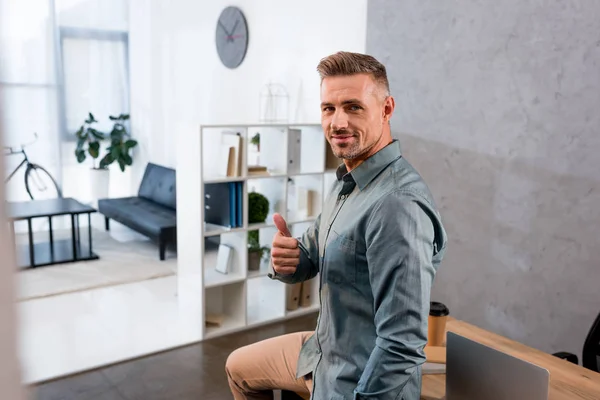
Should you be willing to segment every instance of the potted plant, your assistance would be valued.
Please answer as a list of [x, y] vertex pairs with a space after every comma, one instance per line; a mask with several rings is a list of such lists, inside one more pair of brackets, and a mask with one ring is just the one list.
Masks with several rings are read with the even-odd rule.
[[76, 147], [74, 152], [78, 163], [82, 163], [86, 160], [88, 156], [92, 158], [92, 166], [90, 170], [90, 176], [92, 200], [95, 201], [99, 198], [108, 196], [109, 171], [101, 160], [97, 165], [97, 160], [100, 155], [100, 148], [101, 144], [106, 138], [105, 134], [93, 127], [98, 122], [90, 111], [87, 118], [76, 133], [77, 141]]
[[266, 246], [261, 246], [259, 239], [259, 230], [248, 231], [248, 269], [256, 271], [260, 269], [260, 263], [264, 256], [270, 254], [270, 248]]
[[[265, 222], [269, 212], [269, 200], [262, 194], [255, 192], [250, 192], [248, 200], [248, 223], [261, 223]], [[260, 270], [260, 262], [264, 255], [271, 250], [267, 247], [260, 245], [258, 230], [248, 231], [248, 270]]]
[[260, 133], [257, 132], [251, 139], [251, 144], [255, 145], [258, 153], [259, 151], [260, 153]]
[[125, 121], [129, 120], [129, 114], [121, 114], [118, 116], [109, 116], [109, 120], [114, 121], [113, 129], [110, 133], [110, 146], [106, 149], [107, 153], [100, 162], [100, 166], [106, 168], [115, 161], [117, 162], [122, 172], [124, 172], [126, 166], [131, 166], [133, 162], [131, 154], [132, 149], [139, 143], [136, 140], [132, 139], [125, 126]]

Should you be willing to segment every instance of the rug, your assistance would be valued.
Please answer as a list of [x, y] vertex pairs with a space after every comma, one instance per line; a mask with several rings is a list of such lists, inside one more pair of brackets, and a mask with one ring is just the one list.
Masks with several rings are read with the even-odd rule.
[[[95, 260], [61, 264], [30, 269], [21, 270], [17, 273], [18, 287], [17, 300], [22, 301], [116, 285], [136, 282], [175, 275], [177, 270], [177, 261], [176, 254], [172, 251], [167, 251], [165, 261], [159, 261], [158, 245], [141, 236], [121, 231], [107, 232], [103, 230], [92, 229], [93, 250], [100, 258]], [[54, 235], [57, 239], [70, 237], [70, 230], [58, 230]], [[17, 242], [27, 242], [27, 236], [18, 234]], [[82, 240], [87, 240], [87, 229], [82, 229]], [[34, 240], [44, 241], [44, 236], [34, 238]]]

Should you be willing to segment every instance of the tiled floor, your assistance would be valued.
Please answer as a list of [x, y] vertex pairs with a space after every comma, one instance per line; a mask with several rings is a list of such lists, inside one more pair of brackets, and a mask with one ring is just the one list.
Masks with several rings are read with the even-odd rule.
[[316, 315], [301, 317], [283, 322], [206, 341], [196, 344], [70, 377], [46, 383], [32, 388], [32, 399], [39, 400], [219, 400], [232, 399], [224, 371], [225, 362], [230, 352], [241, 346], [274, 336], [297, 331], [314, 329], [316, 322]]

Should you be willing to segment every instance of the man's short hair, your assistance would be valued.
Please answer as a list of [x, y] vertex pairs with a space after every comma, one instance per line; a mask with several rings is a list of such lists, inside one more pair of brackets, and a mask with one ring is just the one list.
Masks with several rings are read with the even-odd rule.
[[323, 58], [318, 65], [317, 70], [322, 80], [327, 77], [336, 76], [341, 76], [359, 74], [370, 74], [376, 83], [385, 89], [385, 94], [387, 97], [390, 93], [390, 89], [385, 66], [373, 57], [369, 55], [357, 53], [341, 51]]

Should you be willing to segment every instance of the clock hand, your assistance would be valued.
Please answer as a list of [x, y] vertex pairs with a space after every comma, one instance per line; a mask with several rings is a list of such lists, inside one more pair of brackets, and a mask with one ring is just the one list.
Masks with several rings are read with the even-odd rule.
[[236, 20], [231, 32], [230, 36], [234, 33], [239, 21], [240, 20]]
[[221, 27], [225, 32], [227, 35], [228, 36], [230, 36], [231, 35], [225, 27], [221, 22], [222, 21], [218, 20], [218, 25], [221, 26]]

